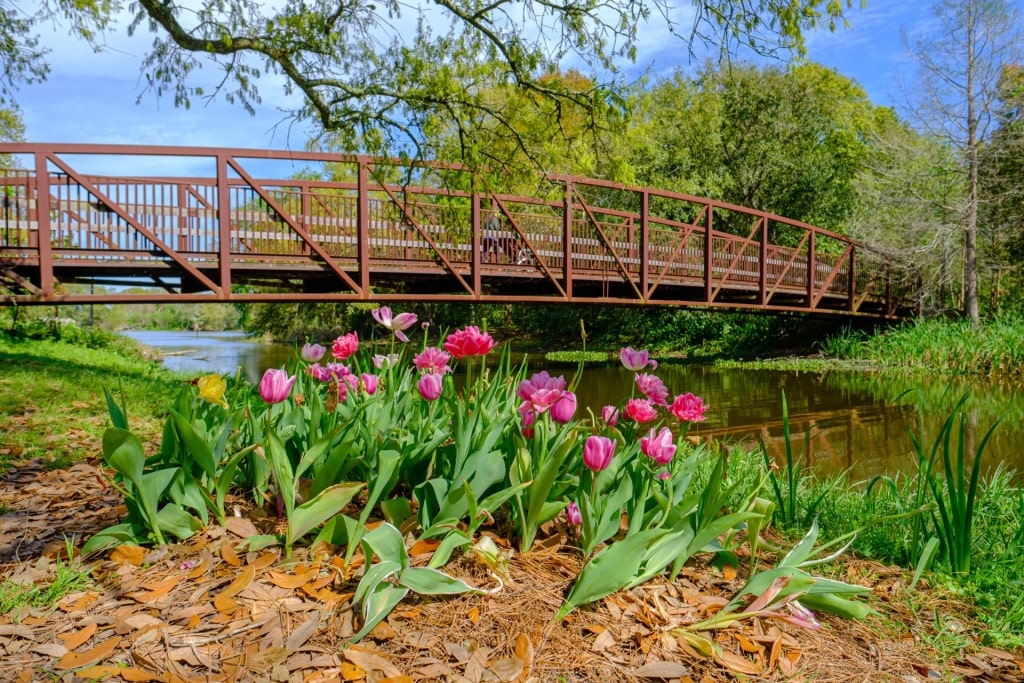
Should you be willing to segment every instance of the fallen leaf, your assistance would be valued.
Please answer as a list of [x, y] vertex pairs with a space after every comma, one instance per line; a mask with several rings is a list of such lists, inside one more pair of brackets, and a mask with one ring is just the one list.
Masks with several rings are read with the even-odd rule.
[[346, 660], [362, 669], [365, 673], [369, 674], [375, 671], [379, 671], [386, 676], [398, 676], [403, 675], [401, 671], [389, 661], [380, 655], [360, 646], [354, 645], [350, 645], [342, 651], [342, 655]]
[[241, 566], [242, 562], [237, 553], [231, 545], [230, 543], [225, 542], [220, 545], [220, 552], [222, 560], [229, 565], [237, 567]]
[[95, 664], [101, 661], [112, 654], [117, 648], [121, 640], [120, 636], [115, 636], [104, 641], [95, 647], [84, 652], [70, 652], [59, 660], [55, 666], [59, 669], [75, 669]]
[[760, 675], [763, 671], [762, 667], [741, 656], [731, 652], [723, 651], [716, 655], [717, 660], [731, 671], [740, 674], [751, 675], [755, 676]]
[[471, 623], [474, 627], [478, 624], [480, 616], [480, 612], [478, 607], [474, 606], [469, 611], [467, 614], [467, 618]]
[[515, 681], [520, 677], [526, 666], [525, 662], [517, 657], [510, 657], [496, 660], [492, 662], [487, 670], [496, 676], [501, 682], [510, 682]]
[[96, 632], [98, 628], [98, 624], [94, 622], [79, 630], [68, 634], [59, 634], [58, 637], [64, 641], [64, 645], [69, 652], [75, 650], [89, 640]]
[[306, 571], [300, 572], [297, 570], [293, 573], [277, 571], [271, 571], [266, 574], [264, 578], [277, 587], [288, 589], [296, 589], [301, 587], [307, 583], [316, 576], [316, 571], [309, 567]]
[[147, 549], [140, 546], [126, 544], [117, 547], [110, 553], [110, 560], [118, 564], [122, 564], [127, 563], [138, 567], [142, 566]]
[[232, 582], [232, 583], [223, 590], [219, 595], [225, 597], [232, 597], [244, 590], [251, 584], [255, 576], [255, 567], [250, 564], [245, 567]]
[[526, 681], [529, 676], [533, 663], [535, 654], [535, 650], [531, 640], [525, 634], [521, 633], [517, 636], [515, 643], [514, 652], [515, 656], [524, 662], [524, 667], [522, 672], [517, 679], [523, 683]]
[[671, 679], [688, 675], [690, 671], [688, 667], [678, 662], [658, 660], [651, 660], [639, 668], [632, 671], [632, 675], [642, 678]]

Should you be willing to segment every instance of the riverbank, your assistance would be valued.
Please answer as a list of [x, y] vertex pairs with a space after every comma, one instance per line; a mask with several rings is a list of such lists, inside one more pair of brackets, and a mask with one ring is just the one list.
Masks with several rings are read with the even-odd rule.
[[[367, 643], [395, 675], [415, 675], [419, 669], [407, 665], [418, 650], [406, 642], [411, 629], [431, 637], [428, 653], [439, 665], [466, 676], [470, 665], [444, 648], [444, 642], [469, 642], [487, 649], [481, 672], [494, 661], [525, 655], [528, 646], [514, 635], [517, 628], [525, 634], [535, 668], [554, 677], [596, 671], [608, 680], [640, 680], [649, 661], [685, 663], [672, 670], [677, 680], [727, 680], [739, 672], [735, 667], [758, 665], [764, 680], [790, 679], [796, 673], [811, 679], [866, 680], [877, 673], [894, 680], [926, 680], [930, 671], [943, 678], [977, 670], [976, 680], [1014, 680], [1022, 666], [1013, 654], [984, 648], [980, 642], [985, 627], [960, 587], [937, 576], [935, 586], [910, 588], [912, 573], [871, 561], [846, 557], [832, 569], [838, 578], [872, 588], [872, 607], [880, 613], [861, 623], [826, 618], [824, 632], [810, 632], [765, 620], [752, 630], [738, 629], [722, 634], [720, 657], [701, 657], [663, 638], [677, 620], [709, 614], [737, 589], [737, 578], [698, 561], [677, 586], [658, 581], [618, 594], [556, 628], [548, 623], [566, 586], [566, 564], [573, 557], [554, 546], [513, 558], [512, 577], [519, 586], [487, 600], [464, 598], [409, 605], [385, 623], [393, 631]], [[234, 562], [224, 544], [239, 530], [211, 528], [198, 541], [142, 556], [147, 571], [108, 557], [86, 567], [94, 586], [75, 598], [85, 600], [80, 608], [31, 612], [39, 627], [20, 631], [21, 664], [53, 670], [56, 649], [31, 639], [54, 633], [79, 633], [91, 623], [99, 625], [76, 651], [91, 651], [115, 637], [115, 623], [101, 620], [104, 613], [121, 609], [123, 619], [150, 605], [146, 612], [168, 626], [167, 634], [176, 641], [218, 643], [216, 651], [200, 649], [200, 661], [224, 670], [223, 645], [245, 653], [245, 633], [259, 633], [269, 647], [283, 647], [280, 664], [290, 671], [308, 671], [299, 655], [306, 644], [336, 653], [346, 611], [332, 611], [326, 621], [294, 618], [328, 609], [332, 591], [343, 597], [347, 581], [341, 573], [315, 591], [280, 587], [280, 581], [298, 582], [302, 565], [279, 565], [266, 553], [253, 553]], [[130, 405], [133, 431], [147, 434], [147, 452], [154, 453], [161, 420], [183, 381], [124, 351], [87, 351], [50, 342], [0, 342], [1, 424], [6, 439], [7, 427], [22, 435], [23, 451], [6, 453], [9, 471], [0, 495], [13, 518], [5, 529], [10, 547], [32, 548], [10, 535], [44, 529], [82, 534], [72, 502], [87, 508], [116, 510], [117, 498], [102, 483], [96, 465], [102, 431], [107, 423], [102, 387], [120, 376]], [[131, 663], [136, 654], [149, 660], [157, 654], [141, 636], [138, 648], [119, 638], [113, 660]], [[222, 586], [246, 580], [227, 612], [210, 601]], [[179, 568], [203, 558], [204, 547], [212, 554], [204, 573], [188, 579]], [[4, 577], [26, 573], [37, 557], [29, 555], [4, 567]], [[172, 648], [160, 656], [165, 671], [196, 666], [177, 659]], [[851, 517], [838, 495], [821, 508], [832, 517]], [[454, 567], [460, 574], [478, 581], [487, 577], [467, 560]], [[32, 575], [37, 582], [49, 581], [57, 571], [52, 561]], [[278, 591], [275, 601], [292, 606], [268, 611], [264, 595]], [[334, 671], [328, 666], [360, 665], [343, 657], [319, 671]], [[198, 617], [186, 623], [176, 620], [181, 608]], [[562, 652], [581, 652], [568, 669]], [[41, 544], [38, 551], [59, 552], [60, 543]], [[147, 594], [164, 581], [169, 588], [158, 596]], [[73, 437], [75, 446], [58, 441], [65, 430]], [[841, 678], [834, 668], [837, 655], [845, 663]], [[293, 652], [284, 647], [300, 640], [309, 637]], [[81, 463], [77, 468], [60, 469], [70, 461]]]

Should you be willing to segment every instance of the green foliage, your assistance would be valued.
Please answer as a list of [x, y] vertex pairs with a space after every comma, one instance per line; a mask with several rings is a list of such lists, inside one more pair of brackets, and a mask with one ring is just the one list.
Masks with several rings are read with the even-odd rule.
[[986, 321], [976, 329], [966, 320], [918, 319], [866, 339], [859, 349], [859, 357], [885, 367], [907, 368], [949, 374], [991, 375], [1007, 378], [1019, 377], [1024, 371], [1024, 319], [1014, 316], [1006, 316]]
[[[787, 68], [732, 63], [724, 66], [708, 64], [692, 79], [679, 74], [658, 83], [638, 95], [634, 128], [624, 143], [633, 146], [632, 161], [638, 182], [760, 209], [835, 230], [841, 228], [854, 211], [853, 179], [867, 152], [866, 144], [875, 124], [873, 108], [862, 89], [852, 81], [820, 65], [807, 63]], [[721, 223], [716, 213], [716, 229], [746, 235], [752, 227], [745, 222], [731, 225], [726, 214]], [[681, 115], [688, 125], [678, 126]]]
[[[985, 446], [999, 421], [990, 427], [979, 442], [968, 471], [966, 463], [966, 428], [967, 416], [960, 411], [968, 396], [964, 396], [943, 424], [932, 446], [930, 453], [926, 453], [915, 434], [911, 434], [919, 464], [918, 474], [926, 483], [937, 512], [932, 515], [934, 528], [940, 540], [942, 552], [953, 574], [970, 574], [973, 539], [974, 517], [982, 459]], [[954, 453], [952, 453], [954, 428], [958, 414], [960, 419]], [[941, 467], [941, 475], [934, 470]]]
[[[19, 581], [16, 576], [6, 576], [0, 579], [0, 615], [7, 615], [24, 606], [45, 609], [53, 609], [62, 598], [71, 593], [89, 588], [93, 583], [90, 571], [73, 559], [66, 560], [59, 557], [52, 562], [52, 578], [31, 583]], [[69, 558], [73, 556], [73, 539], [64, 538]]]
[[[364, 535], [361, 540], [365, 563], [365, 570], [353, 597], [353, 603], [360, 611], [363, 626], [350, 640], [357, 641], [364, 637], [394, 609], [410, 590], [420, 595], [448, 595], [466, 593], [484, 593], [461, 580], [453, 578], [433, 568], [427, 567], [411, 567], [403, 536], [394, 526], [384, 522]], [[374, 556], [380, 561], [371, 565]]]
[[[817, 510], [825, 494], [824, 490], [816, 499], [806, 501], [801, 499], [799, 490], [807, 476], [803, 465], [810, 448], [812, 437], [810, 425], [805, 431], [800, 453], [795, 456], [792, 443], [787, 402], [784, 391], [781, 398], [783, 434], [785, 457], [781, 477], [768, 452], [767, 447], [762, 438], [761, 447], [768, 478], [776, 505], [775, 510], [775, 518], [783, 528], [791, 528], [795, 526], [806, 527], [817, 514]], [[805, 507], [803, 518], [799, 517], [800, 503]]]

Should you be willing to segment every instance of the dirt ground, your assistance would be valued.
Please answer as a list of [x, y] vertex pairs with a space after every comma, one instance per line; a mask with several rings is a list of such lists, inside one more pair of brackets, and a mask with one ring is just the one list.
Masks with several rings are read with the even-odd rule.
[[[929, 606], [919, 614], [908, 609], [906, 573], [873, 563], [849, 560], [843, 579], [871, 587], [875, 615], [860, 623], [823, 616], [823, 629], [811, 631], [777, 620], [751, 619], [712, 634], [716, 648], [699, 652], [677, 630], [713, 615], [742, 585], [742, 576], [724, 576], [697, 561], [674, 581], [656, 580], [574, 612], [561, 623], [552, 620], [579, 568], [579, 558], [564, 547], [556, 530], [527, 555], [508, 552], [510, 581], [491, 595], [422, 599], [411, 594], [360, 644], [347, 644], [359, 625], [350, 603], [362, 564], [347, 565], [330, 549], [299, 551], [286, 563], [275, 548], [242, 553], [237, 546], [263, 520], [234, 516], [225, 527], [211, 527], [187, 543], [156, 550], [126, 547], [84, 561], [93, 576], [93, 588], [66, 596], [53, 611], [27, 608], [0, 616], [0, 681], [241, 681], [274, 682], [353, 681], [403, 683], [415, 681], [490, 682], [674, 681], [680, 683], [727, 681], [1024, 681], [1024, 663], [1018, 654], [977, 646], [945, 662], [930, 645], [944, 628], [974, 633], [965, 606], [916, 591], [917, 603]], [[79, 547], [89, 535], [121, 519], [123, 503], [96, 464], [80, 463], [68, 469], [48, 470], [41, 461], [28, 461], [0, 478], [0, 500], [9, 511], [0, 517], [0, 573], [6, 580], [40, 584], [51, 581], [70, 536]], [[488, 591], [499, 587], [484, 568], [466, 556], [447, 566], [446, 571]], [[426, 564], [433, 547], [419, 542], [410, 549], [414, 564]]]

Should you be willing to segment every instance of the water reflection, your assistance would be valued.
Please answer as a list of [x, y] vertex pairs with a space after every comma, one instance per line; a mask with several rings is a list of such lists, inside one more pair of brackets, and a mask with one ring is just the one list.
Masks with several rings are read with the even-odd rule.
[[[791, 440], [796, 455], [803, 451], [808, 433], [807, 462], [823, 474], [846, 473], [855, 481], [881, 474], [912, 473], [917, 461], [910, 436], [911, 429], [929, 449], [947, 413], [965, 391], [971, 392], [965, 432], [966, 451], [972, 455], [985, 432], [1000, 416], [1005, 416], [985, 450], [988, 463], [1002, 462], [1024, 472], [1024, 403], [1011, 387], [984, 381], [951, 380], [944, 378], [902, 378], [889, 375], [834, 371], [815, 373], [661, 364], [657, 372], [674, 395], [688, 391], [702, 396], [710, 407], [707, 421], [693, 426], [690, 435], [755, 446], [763, 439], [771, 455], [781, 462], [785, 455], [780, 397], [785, 392], [790, 418]], [[213, 372], [236, 373], [256, 382], [267, 367], [281, 367], [294, 353], [291, 346], [258, 343], [236, 333], [139, 332], [129, 332], [129, 336], [165, 352], [164, 363], [169, 369], [197, 373]], [[634, 394], [634, 373], [618, 366], [586, 369], [577, 388], [581, 416], [589, 409], [599, 416], [602, 405], [620, 402]], [[542, 360], [530, 358], [530, 371], [544, 370], [571, 377], [575, 368], [550, 368]], [[922, 395], [929, 408], [927, 417], [921, 420], [917, 407]]]

